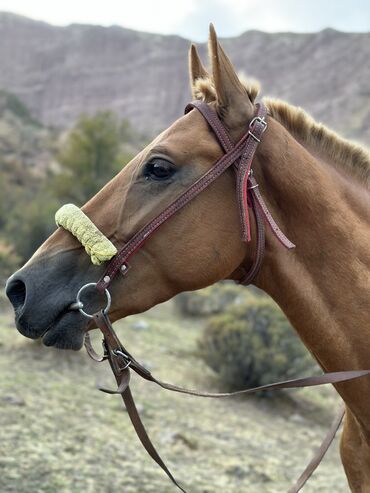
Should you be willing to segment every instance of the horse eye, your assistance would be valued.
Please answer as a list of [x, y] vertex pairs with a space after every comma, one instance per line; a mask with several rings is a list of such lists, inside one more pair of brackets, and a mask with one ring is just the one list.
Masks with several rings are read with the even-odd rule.
[[175, 171], [174, 165], [169, 161], [163, 158], [154, 158], [148, 162], [145, 167], [144, 176], [145, 174], [146, 179], [151, 179], [159, 181], [167, 179], [173, 175]]

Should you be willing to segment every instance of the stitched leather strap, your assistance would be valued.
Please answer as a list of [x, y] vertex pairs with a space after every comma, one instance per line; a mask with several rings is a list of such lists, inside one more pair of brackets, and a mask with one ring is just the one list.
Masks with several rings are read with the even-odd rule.
[[255, 179], [252, 176], [249, 180], [250, 184], [250, 188], [253, 195], [259, 207], [270, 227], [273, 233], [283, 246], [288, 249], [292, 249], [297, 246], [289, 240], [284, 234], [281, 230], [276, 223], [267, 207], [259, 190], [259, 187]]
[[[186, 493], [185, 489], [180, 486], [161, 458], [151, 441], [141, 420], [129, 387], [130, 375], [130, 368], [143, 378], [158, 385], [167, 390], [199, 397], [218, 398], [230, 397], [243, 394], [253, 394], [260, 391], [317, 386], [327, 384], [333, 384], [348, 381], [370, 375], [370, 370], [359, 370], [325, 373], [321, 375], [284, 381], [233, 392], [219, 393], [200, 392], [196, 390], [188, 389], [158, 380], [153, 376], [151, 372], [138, 362], [127, 350], [118, 339], [108, 317], [104, 312], [100, 311], [93, 316], [97, 325], [103, 333], [105, 353], [103, 358], [98, 360], [108, 359], [109, 363], [117, 381], [118, 388], [114, 390], [100, 389], [104, 392], [112, 394], [120, 394], [122, 397], [135, 430], [141, 442], [148, 453], [163, 470], [171, 480], [182, 492]], [[320, 463], [331, 443], [342, 420], [344, 413], [342, 409], [324, 440], [320, 448], [295, 484], [287, 493], [298, 493]], [[88, 353], [91, 354], [90, 342], [88, 337]]]
[[205, 102], [196, 100], [187, 104], [185, 108], [184, 113], [186, 114], [195, 108], [200, 112], [211, 127], [223, 149], [226, 153], [231, 150], [235, 146], [227, 130], [224, 126], [221, 121], [218, 117], [217, 113], [210, 108]]
[[250, 200], [254, 214], [255, 221], [256, 225], [256, 251], [253, 263], [248, 272], [243, 267], [244, 274], [238, 282], [243, 285], [249, 285], [254, 279], [258, 273], [261, 267], [263, 261], [265, 249], [265, 233], [264, 220], [262, 214], [259, 209], [256, 203], [256, 199], [254, 193], [251, 193]]

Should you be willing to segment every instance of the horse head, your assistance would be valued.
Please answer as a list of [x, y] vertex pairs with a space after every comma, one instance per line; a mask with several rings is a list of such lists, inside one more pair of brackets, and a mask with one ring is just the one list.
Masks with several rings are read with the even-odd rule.
[[[223, 279], [234, 279], [241, 265], [250, 264], [254, 250], [253, 242], [247, 244], [241, 240], [240, 223], [235, 191], [235, 171], [230, 168], [208, 188], [177, 213], [152, 236], [131, 260], [129, 275], [117, 277], [110, 287], [113, 301], [109, 317], [114, 321], [131, 314], [142, 312], [182, 291], [202, 288]], [[197, 111], [190, 111], [161, 133], [90, 200], [81, 209], [115, 246], [119, 249], [144, 225], [158, 214], [210, 168], [224, 152], [205, 120]], [[31, 338], [42, 338], [46, 345], [77, 349], [81, 347], [84, 333], [88, 326], [83, 316], [68, 309], [81, 285], [98, 280], [104, 271], [104, 266], [93, 266], [81, 245], [69, 232], [60, 227], [41, 246], [27, 263], [7, 281], [7, 294], [14, 307], [17, 327], [22, 334]], [[203, 66], [193, 44], [190, 49], [189, 60], [191, 89], [194, 98], [203, 98], [217, 113], [234, 141], [240, 138], [255, 112], [254, 100], [255, 92], [241, 83], [232, 64], [217, 40], [215, 31], [211, 26], [209, 47], [212, 69], [210, 75]], [[88, 302], [90, 311], [101, 303], [97, 295]], [[253, 165], [258, 168], [259, 152]], [[209, 89], [202, 89], [202, 84]]]

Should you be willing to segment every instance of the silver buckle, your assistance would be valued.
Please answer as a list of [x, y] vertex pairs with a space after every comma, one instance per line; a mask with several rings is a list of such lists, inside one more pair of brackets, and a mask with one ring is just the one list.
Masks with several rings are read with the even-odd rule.
[[264, 117], [255, 116], [251, 121], [249, 125], [248, 135], [250, 135], [253, 139], [259, 143], [262, 141], [253, 133], [253, 128], [256, 122], [257, 122], [263, 125], [262, 131], [262, 135], [264, 133], [267, 127], [267, 122], [264, 118]]
[[124, 371], [126, 369], [130, 366], [132, 362], [130, 358], [127, 354], [122, 351], [118, 349], [116, 349], [111, 352], [117, 357], [121, 357], [123, 360], [125, 364], [126, 365], [122, 368], [120, 368], [120, 371]]

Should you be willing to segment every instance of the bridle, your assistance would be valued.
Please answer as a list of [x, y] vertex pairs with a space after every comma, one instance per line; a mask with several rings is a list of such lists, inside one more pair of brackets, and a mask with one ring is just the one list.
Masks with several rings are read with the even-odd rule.
[[[266, 108], [262, 103], [256, 104], [256, 114], [249, 124], [247, 131], [235, 145], [216, 112], [204, 102], [194, 101], [186, 106], [185, 113], [196, 109], [203, 115], [219, 142], [225, 153], [211, 168], [163, 211], [148, 223], [128, 241], [109, 263], [103, 275], [98, 282], [84, 285], [79, 291], [73, 308], [78, 309], [85, 316], [93, 320], [103, 334], [103, 355], [99, 356], [92, 348], [88, 332], [85, 337], [85, 346], [90, 357], [99, 362], [107, 360], [115, 376], [118, 386], [117, 390], [99, 389], [108, 393], [121, 395], [132, 423], [141, 442], [149, 454], [181, 491], [186, 493], [176, 480], [165, 464], [152, 443], [140, 418], [129, 386], [131, 369], [143, 378], [167, 390], [197, 396], [213, 398], [228, 397], [243, 394], [251, 394], [258, 391], [304, 387], [338, 383], [369, 375], [370, 370], [339, 371], [316, 376], [285, 381], [230, 393], [212, 393], [195, 391], [163, 382], [154, 377], [151, 372], [138, 362], [122, 344], [115, 333], [108, 317], [111, 298], [108, 288], [119, 272], [125, 276], [129, 270], [129, 260], [157, 230], [166, 221], [204, 190], [225, 171], [233, 165], [236, 173], [236, 187], [243, 241], [251, 241], [251, 232], [249, 216], [249, 208], [253, 211], [256, 227], [256, 253], [251, 268], [245, 271], [238, 282], [242, 284], [248, 284], [254, 280], [262, 265], [265, 246], [265, 221], [270, 227], [272, 232], [284, 247], [291, 249], [296, 247], [284, 234], [275, 222], [262, 197], [252, 170], [252, 162], [259, 144], [268, 125]], [[319, 450], [300, 477], [288, 493], [297, 493], [307, 481], [321, 461], [332, 441], [344, 415], [344, 409], [341, 409]], [[84, 311], [81, 296], [84, 291], [94, 287], [100, 292], [105, 292], [107, 299], [107, 308], [90, 315]]]
[[290, 249], [296, 247], [282, 232], [277, 225], [267, 207], [259, 191], [259, 187], [253, 175], [251, 166], [258, 146], [267, 127], [267, 111], [264, 103], [258, 103], [256, 114], [249, 124], [247, 131], [235, 145], [225, 127], [215, 111], [211, 109], [209, 105], [202, 101], [193, 101], [186, 106], [185, 114], [196, 108], [209, 124], [225, 153], [211, 168], [163, 211], [147, 224], [130, 239], [110, 262], [104, 274], [98, 282], [96, 287], [100, 292], [108, 288], [119, 271], [124, 275], [128, 272], [129, 266], [128, 261], [143, 245], [148, 238], [166, 221], [204, 190], [233, 164], [236, 174], [237, 194], [243, 241], [251, 241], [249, 214], [248, 209], [251, 208], [255, 217], [257, 233], [256, 244], [256, 254], [251, 268], [242, 277], [239, 281], [242, 284], [249, 284], [255, 277], [259, 271], [262, 264], [265, 246], [265, 232], [264, 219], [269, 225], [273, 233], [286, 248]]

